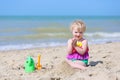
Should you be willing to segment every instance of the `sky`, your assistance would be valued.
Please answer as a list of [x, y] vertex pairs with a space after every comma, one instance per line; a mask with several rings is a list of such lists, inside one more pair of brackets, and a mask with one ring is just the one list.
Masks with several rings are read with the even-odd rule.
[[0, 16], [7, 15], [20, 15], [24, 16], [29, 15], [37, 16], [46, 15], [65, 15], [69, 16], [73, 15], [76, 16], [74, 15], [85, 16], [120, 16], [120, 0], [0, 0]]

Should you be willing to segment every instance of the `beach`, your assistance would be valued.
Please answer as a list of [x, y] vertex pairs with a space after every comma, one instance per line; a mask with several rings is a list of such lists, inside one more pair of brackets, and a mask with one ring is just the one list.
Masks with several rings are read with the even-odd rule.
[[[119, 53], [120, 46], [120, 42], [107, 42], [109, 43], [99, 44], [90, 44], [89, 47], [90, 48], [89, 52], [90, 56], [89, 60], [89, 64], [86, 70], [73, 69], [67, 64], [65, 60], [67, 53], [66, 49], [68, 48], [66, 46], [62, 46], [41, 48], [28, 49], [16, 50], [0, 51], [0, 80], [120, 80], [120, 59]], [[37, 58], [40, 53], [41, 57], [40, 62], [42, 66], [42, 68], [41, 70], [37, 70], [37, 68], [34, 72], [28, 73], [26, 73], [24, 69], [24, 65], [27, 57], [30, 56], [32, 57], [36, 65], [37, 61]]]

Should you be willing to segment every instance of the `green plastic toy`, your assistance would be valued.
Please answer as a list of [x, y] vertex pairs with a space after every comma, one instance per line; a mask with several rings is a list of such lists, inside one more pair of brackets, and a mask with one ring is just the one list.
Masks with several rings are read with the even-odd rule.
[[28, 72], [29, 73], [34, 71], [35, 69], [35, 64], [33, 59], [31, 59], [33, 58], [29, 56], [26, 61], [25, 64], [25, 72]]

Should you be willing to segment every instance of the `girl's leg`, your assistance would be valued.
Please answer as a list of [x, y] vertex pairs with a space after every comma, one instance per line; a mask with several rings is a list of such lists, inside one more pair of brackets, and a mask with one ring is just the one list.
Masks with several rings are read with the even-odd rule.
[[75, 63], [82, 65], [85, 67], [86, 67], [86, 64], [83, 62], [79, 60], [76, 60]]
[[86, 69], [85, 64], [81, 61], [74, 61], [74, 62], [70, 60], [66, 59], [67, 62], [71, 67], [76, 68], [82, 69]]

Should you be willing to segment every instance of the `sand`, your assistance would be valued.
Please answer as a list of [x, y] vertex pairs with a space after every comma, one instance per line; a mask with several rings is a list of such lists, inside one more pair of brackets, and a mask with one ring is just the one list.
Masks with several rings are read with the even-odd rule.
[[[99, 44], [89, 45], [90, 50], [89, 53], [90, 54], [89, 65], [86, 70], [73, 69], [65, 62], [65, 58], [67, 54], [66, 49], [68, 47], [64, 46], [57, 47], [41, 48], [32, 49], [18, 50], [4, 51], [0, 51], [0, 80], [120, 80], [120, 51], [119, 53], [120, 47], [120, 42], [116, 42], [118, 43], [111, 43]], [[34, 72], [30, 73], [26, 73], [24, 69], [24, 64], [26, 60], [27, 57], [30, 56], [34, 59], [36, 65], [37, 61], [37, 57], [39, 53], [41, 56], [41, 62], [42, 66], [43, 66], [41, 70], [35, 70]]]

